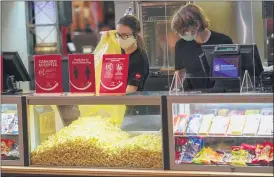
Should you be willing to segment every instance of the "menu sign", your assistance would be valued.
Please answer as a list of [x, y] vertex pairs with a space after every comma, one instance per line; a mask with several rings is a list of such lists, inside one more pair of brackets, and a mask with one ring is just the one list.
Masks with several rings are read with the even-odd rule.
[[70, 92], [75, 93], [95, 93], [95, 78], [94, 59], [94, 55], [92, 54], [70, 54], [69, 57], [69, 74]]
[[35, 55], [34, 57], [35, 77], [36, 93], [60, 93], [63, 91], [62, 84], [62, 72], [61, 59], [61, 55]]
[[127, 86], [128, 72], [129, 56], [125, 54], [109, 54], [107, 55], [103, 55], [100, 86], [100, 94], [125, 94]]

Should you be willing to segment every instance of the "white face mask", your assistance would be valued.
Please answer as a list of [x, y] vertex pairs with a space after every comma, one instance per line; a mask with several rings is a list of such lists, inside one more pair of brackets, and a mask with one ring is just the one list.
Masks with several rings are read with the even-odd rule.
[[193, 36], [190, 32], [186, 32], [185, 35], [182, 36], [181, 34], [180, 37], [186, 41], [192, 41], [196, 39], [197, 35], [197, 34], [196, 32]]
[[121, 38], [118, 39], [118, 43], [120, 44], [121, 48], [125, 50], [132, 46], [135, 42], [136, 44], [136, 39], [132, 36], [131, 36], [126, 39], [125, 40]]

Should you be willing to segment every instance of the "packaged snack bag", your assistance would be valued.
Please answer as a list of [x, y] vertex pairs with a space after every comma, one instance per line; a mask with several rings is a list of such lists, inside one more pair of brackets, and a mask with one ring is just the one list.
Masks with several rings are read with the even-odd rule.
[[188, 124], [186, 132], [186, 134], [191, 135], [197, 135], [199, 131], [202, 120], [202, 117], [204, 117], [200, 114], [195, 114], [191, 116], [189, 121]]
[[252, 161], [253, 164], [269, 164], [272, 160], [273, 162], [273, 143], [269, 142], [266, 142], [262, 144], [257, 144], [255, 152], [256, 154], [256, 156]]
[[175, 140], [175, 163], [179, 164], [181, 163], [180, 158], [181, 160], [181, 155], [185, 153], [186, 149], [186, 144], [187, 146], [188, 139], [183, 137], [176, 137]]
[[247, 144], [242, 143], [244, 144], [241, 144], [241, 149], [246, 151], [248, 152], [248, 156], [247, 159], [246, 164], [251, 164], [254, 158], [255, 158], [255, 154], [256, 146]]
[[185, 152], [182, 153], [180, 161], [183, 163], [192, 163], [192, 159], [198, 154], [202, 147], [203, 147], [204, 143], [203, 139], [199, 138], [189, 138], [187, 143], [185, 147], [186, 147], [186, 148]]
[[212, 121], [214, 117], [214, 115], [212, 114], [207, 114], [209, 115], [204, 115], [202, 119], [202, 122], [200, 126], [199, 133], [201, 135], [207, 135], [210, 129], [212, 122]]
[[243, 132], [244, 135], [248, 135], [255, 136], [257, 134], [260, 123], [261, 117], [261, 115], [259, 114], [255, 115], [248, 115], [246, 116], [246, 120]]
[[230, 159], [229, 158], [228, 162], [230, 165], [239, 166], [246, 166], [246, 162], [248, 161], [248, 152], [245, 150], [241, 149], [241, 147], [239, 146], [232, 146], [232, 151]]
[[15, 142], [14, 140], [6, 139], [7, 138], [2, 138], [1, 141], [1, 156], [4, 157], [8, 156], [8, 154], [12, 149], [13, 145]]
[[217, 152], [212, 149], [208, 147], [209, 148], [205, 148], [201, 149], [201, 151], [197, 154], [193, 160], [193, 163], [202, 164], [208, 164], [206, 165], [213, 164], [224, 164], [223, 157], [224, 159], [224, 153], [220, 152]]

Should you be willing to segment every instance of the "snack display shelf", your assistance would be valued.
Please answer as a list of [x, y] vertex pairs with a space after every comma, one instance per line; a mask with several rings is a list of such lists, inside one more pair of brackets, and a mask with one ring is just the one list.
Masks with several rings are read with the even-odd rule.
[[254, 136], [238, 135], [233, 135], [235, 136], [231, 135], [174, 135], [174, 137], [193, 137], [208, 138], [272, 138], [274, 137], [270, 135], [268, 136]]
[[167, 96], [168, 131], [169, 137], [170, 170], [189, 170], [202, 171], [206, 168], [208, 171], [225, 172], [240, 172], [244, 173], [248, 172], [261, 173], [273, 173], [273, 94], [260, 94], [251, 93], [247, 94], [208, 94], [171, 96]]
[[18, 95], [2, 95], [1, 98], [1, 164], [4, 166], [21, 166], [28, 165], [28, 144], [23, 142], [28, 142], [27, 131], [27, 124], [26, 106], [25, 97]]
[[2, 136], [18, 136], [20, 134], [16, 133], [1, 133]]

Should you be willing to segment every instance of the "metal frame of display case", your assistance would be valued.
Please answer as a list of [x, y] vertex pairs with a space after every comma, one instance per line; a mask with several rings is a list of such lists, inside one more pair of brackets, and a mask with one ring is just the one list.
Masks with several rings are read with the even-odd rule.
[[27, 166], [29, 165], [29, 161], [28, 140], [28, 135], [27, 112], [25, 108], [26, 108], [26, 98], [25, 96], [9, 95], [1, 95], [1, 104], [16, 104], [17, 106], [18, 126], [18, 135], [19, 153], [19, 160], [1, 160], [1, 165], [6, 166]]
[[[205, 95], [201, 94], [197, 95], [192, 95], [172, 96], [167, 96], [167, 102], [168, 124], [168, 132], [169, 142], [170, 162], [170, 170], [194, 171], [230, 172], [243, 172], [256, 173], [273, 173], [273, 167], [266, 167], [262, 166], [258, 167], [243, 167], [208, 165], [182, 164], [175, 164], [175, 143], [173, 131], [173, 108], [172, 104], [191, 104], [195, 103], [199, 104], [208, 103], [206, 104], [225, 103], [273, 103], [273, 94], [209, 94]], [[183, 136], [186, 137], [188, 136]]]
[[[144, 24], [148, 22], [143, 20], [144, 17], [143, 8], [148, 8], [146, 7], [153, 8], [157, 8], [155, 7], [162, 8], [166, 7], [165, 8], [174, 6], [179, 8], [187, 3], [194, 3], [191, 1], [154, 1], [156, 2], [150, 1], [136, 1], [134, 7], [134, 11], [137, 15], [138, 19], [140, 20], [141, 28], [141, 35], [144, 39], [145, 41], [146, 37], [145, 33], [148, 33], [147, 28], [145, 31], [144, 26]], [[158, 16], [154, 17], [155, 19], [150, 22], [154, 22], [161, 23], [163, 22], [165, 23], [171, 21], [171, 19], [164, 19], [168, 16], [162, 15], [164, 16]], [[158, 71], [159, 70], [164, 71], [168, 70], [173, 71], [173, 69], [160, 66], [151, 66], [150, 69], [150, 70], [154, 71], [154, 70]], [[150, 62], [150, 66], [153, 62], [151, 61], [155, 60], [155, 57], [152, 57]], [[167, 52], [166, 57], [166, 58], [170, 58], [170, 57]], [[153, 50], [155, 50], [156, 46], [153, 46]], [[149, 38], [153, 37], [149, 35], [148, 39]], [[157, 19], [159, 18], [165, 18], [163, 19]], [[153, 31], [156, 30], [155, 28]], [[157, 39], [152, 39], [155, 40]]]
[[[114, 96], [91, 96], [75, 94], [63, 93], [65, 94], [51, 95], [38, 95], [40, 94], [34, 95], [28, 95], [26, 99], [27, 101], [27, 105], [137, 105], [142, 106], [140, 105], [153, 106], [160, 106], [161, 115], [162, 119], [162, 127], [163, 135], [167, 134], [167, 116], [166, 109], [162, 109], [163, 107], [166, 108], [166, 102], [160, 94], [154, 95], [136, 95], [118, 96], [120, 97]], [[163, 152], [162, 150], [163, 158], [163, 168], [160, 169], [169, 170], [169, 156], [166, 152], [166, 149], [168, 149], [168, 137], [162, 135], [162, 140]], [[38, 166], [36, 165], [32, 165], [29, 163], [31, 167], [32, 166]]]

